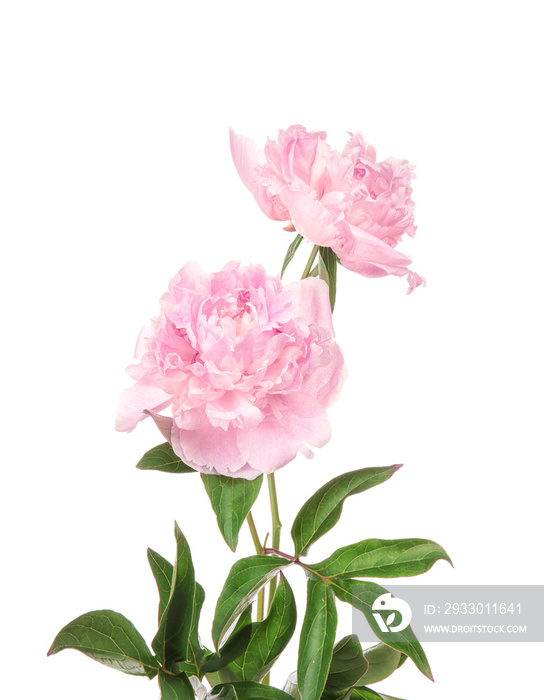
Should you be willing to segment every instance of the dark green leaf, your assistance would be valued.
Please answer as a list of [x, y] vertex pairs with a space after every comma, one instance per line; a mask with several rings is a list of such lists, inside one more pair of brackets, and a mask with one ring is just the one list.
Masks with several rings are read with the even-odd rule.
[[[240, 680], [236, 674], [230, 670], [228, 666], [227, 666], [214, 673], [206, 673], [206, 679], [212, 688], [219, 685], [226, 684], [230, 684], [236, 682]], [[210, 697], [207, 698], [210, 700]]]
[[329, 287], [329, 293], [331, 312], [334, 311], [336, 297], [337, 275], [337, 269], [338, 257], [330, 247], [325, 247], [321, 246], [319, 249], [319, 276], [326, 282]]
[[259, 682], [266, 675], [293, 635], [296, 625], [296, 609], [295, 600], [292, 590], [284, 576], [280, 572], [280, 582], [275, 594], [268, 616], [261, 622], [251, 623], [251, 638], [243, 655], [231, 664], [230, 668], [243, 680]]
[[388, 578], [404, 576], [414, 576], [424, 573], [430, 569], [436, 561], [443, 559], [451, 563], [447, 554], [441, 546], [429, 540], [412, 538], [391, 540], [369, 539], [339, 549], [324, 561], [307, 567], [321, 575], [328, 577], [333, 576], [337, 579], [360, 577], [383, 577]]
[[335, 645], [328, 676], [326, 681], [325, 690], [331, 693], [340, 693], [355, 685], [364, 674], [368, 668], [368, 661], [365, 659], [361, 645], [356, 635], [351, 635], [342, 639]]
[[402, 700], [402, 699], [383, 694], [376, 691], [370, 688], [366, 687], [357, 687], [353, 689], [350, 700]]
[[233, 630], [232, 634], [234, 634], [246, 626], [252, 624], [252, 605], [246, 607], [240, 616]]
[[306, 555], [310, 546], [332, 528], [339, 520], [345, 499], [352, 495], [360, 493], [387, 480], [399, 469], [401, 465], [395, 465], [390, 467], [377, 467], [361, 469], [336, 477], [320, 488], [303, 506], [295, 518], [292, 528], [291, 533], [295, 546], [296, 556]]
[[282, 267], [280, 276], [283, 277], [285, 271], [289, 264], [292, 260], [295, 254], [303, 239], [303, 237], [298, 233], [290, 245], [287, 251]]
[[[238, 697], [232, 685], [228, 684], [229, 685], [221, 685], [217, 686], [212, 690], [212, 694], [208, 694], [208, 700], [238, 700]], [[213, 692], [218, 689], [217, 693]]]
[[[222, 668], [217, 672], [206, 671], [206, 677], [211, 686], [234, 682], [241, 680], [240, 677], [229, 668]], [[229, 641], [242, 629], [252, 624], [252, 607], [250, 604], [239, 617], [229, 638]]]
[[159, 604], [158, 615], [159, 623], [169, 599], [171, 590], [171, 586], [173, 575], [173, 565], [156, 552], [149, 548], [147, 552], [149, 562], [159, 593]]
[[[263, 685], [259, 683], [243, 681], [233, 683], [228, 685], [235, 690], [236, 695], [232, 697], [238, 700], [293, 700], [290, 696], [283, 691], [268, 685]], [[218, 685], [212, 689], [212, 694], [218, 692], [227, 686]], [[232, 700], [230, 695], [220, 696], [212, 695], [212, 698], [220, 697], [223, 700], [223, 696], [227, 700]]]
[[383, 680], [388, 677], [396, 670], [406, 657], [397, 650], [385, 644], [381, 643], [363, 651], [364, 655], [369, 664], [368, 669], [360, 681], [362, 685], [369, 685]]
[[237, 561], [230, 571], [217, 603], [212, 629], [212, 637], [217, 650], [223, 639], [228, 636], [238, 617], [251, 603], [260, 589], [282, 569], [291, 564], [290, 560], [280, 557], [273, 557], [261, 555], [255, 555]]
[[181, 672], [185, 672], [189, 676], [194, 675], [202, 678], [203, 674], [201, 668], [205, 658], [211, 653], [208, 649], [201, 647], [198, 632], [198, 627], [200, 615], [205, 596], [204, 590], [200, 584], [196, 581], [195, 588], [194, 611], [189, 641], [188, 655], [187, 660], [175, 662], [171, 664], [171, 670], [175, 675]]
[[131, 675], [145, 676], [152, 678], [156, 675], [159, 665], [134, 625], [122, 615], [110, 610], [100, 610], [87, 613], [73, 620], [59, 632], [47, 654], [52, 655], [64, 649], [74, 649], [107, 666]]
[[338, 598], [344, 602], [348, 603], [362, 612], [376, 635], [381, 641], [403, 653], [412, 659], [420, 671], [433, 681], [431, 670], [424, 652], [419, 642], [415, 636], [410, 626], [399, 632], [382, 632], [374, 617], [372, 606], [377, 597], [389, 593], [386, 589], [374, 583], [347, 579], [336, 580], [332, 578], [329, 579], [331, 587]]
[[[198, 632], [198, 627], [202, 608], [205, 598], [205, 593], [203, 587], [196, 581], [195, 588], [194, 607], [189, 640], [188, 659], [195, 664], [198, 669], [205, 655], [206, 650], [201, 647]], [[195, 675], [202, 676], [199, 671]]]
[[214, 673], [222, 669], [243, 654], [249, 643], [251, 635], [251, 625], [246, 625], [237, 632], [231, 635], [223, 647], [218, 652], [208, 655], [202, 666], [201, 671], [202, 674]]
[[157, 446], [146, 452], [136, 466], [140, 469], [145, 470], [155, 470], [172, 473], [194, 473], [195, 470], [183, 463], [181, 459], [175, 454], [170, 444], [166, 443]]
[[383, 696], [374, 690], [370, 688], [364, 687], [353, 688], [350, 698], [350, 700], [382, 700]]
[[195, 695], [191, 684], [188, 679], [187, 675], [183, 674], [176, 676], [165, 673], [161, 668], [158, 679], [161, 695], [160, 700], [194, 700]]
[[190, 660], [190, 638], [194, 628], [194, 623], [199, 614], [193, 564], [189, 547], [183, 534], [176, 523], [175, 528], [175, 534], [177, 545], [176, 561], [174, 567], [170, 595], [159, 624], [159, 629], [152, 643], [153, 649], [168, 671], [176, 661]]
[[216, 515], [219, 528], [228, 546], [235, 552], [240, 529], [259, 493], [263, 479], [262, 475], [254, 480], [249, 480], [241, 478], [233, 478], [225, 476], [208, 475], [200, 474], [213, 509]]
[[334, 597], [329, 585], [321, 579], [311, 575], [308, 580], [306, 610], [300, 636], [297, 671], [298, 687], [302, 700], [314, 700], [321, 697], [326, 682], [333, 651], [337, 620], [337, 615]]

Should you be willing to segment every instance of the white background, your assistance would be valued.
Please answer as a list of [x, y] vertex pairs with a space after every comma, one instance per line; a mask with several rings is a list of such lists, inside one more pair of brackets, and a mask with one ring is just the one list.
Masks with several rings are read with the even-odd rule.
[[[126, 614], [150, 643], [155, 630], [156, 594], [146, 559], [146, 546], [173, 557], [175, 518], [191, 543], [198, 578], [208, 590], [203, 629], [208, 630], [223, 579], [235, 558], [221, 540], [199, 478], [140, 472], [133, 467], [143, 452], [162, 440], [152, 425], [143, 424], [130, 436], [113, 431], [117, 395], [131, 381], [124, 375], [139, 329], [155, 312], [168, 280], [186, 261], [197, 259], [211, 272], [232, 259], [262, 263], [275, 275], [291, 236], [263, 216], [235, 173], [228, 148], [228, 126], [261, 142], [294, 122], [327, 131], [333, 147], [342, 148], [348, 131], [362, 131], [382, 159], [390, 155], [415, 163], [416, 238], [400, 246], [429, 284], [407, 297], [405, 279], [367, 280], [340, 269], [335, 327], [350, 373], [340, 402], [330, 411], [334, 438], [312, 462], [300, 458], [277, 474], [286, 550], [293, 516], [307, 497], [330, 477], [355, 468], [404, 462], [404, 468], [387, 484], [347, 501], [341, 523], [311, 552], [315, 562], [337, 547], [369, 537], [428, 537], [444, 545], [456, 567], [440, 562], [420, 582], [443, 584], [542, 584], [542, 511], [542, 174], [541, 35], [535, 2], [259, 2], [23, 1], [3, 1], [0, 17], [1, 100], [2, 364], [2, 695], [53, 699], [157, 698], [156, 682], [117, 673], [70, 650], [46, 660], [45, 654], [59, 628], [87, 610], [111, 608]], [[380, 686], [384, 692], [413, 700], [534, 696], [541, 686], [541, 644], [428, 644], [426, 650], [437, 682], [428, 682], [410, 662]], [[296, 664], [296, 642], [272, 674], [279, 687]], [[262, 534], [269, 525], [265, 490], [255, 513]], [[338, 637], [350, 633], [349, 609], [343, 605]], [[238, 555], [252, 554], [251, 540], [243, 529]], [[304, 583], [294, 570], [293, 582], [303, 602]]]

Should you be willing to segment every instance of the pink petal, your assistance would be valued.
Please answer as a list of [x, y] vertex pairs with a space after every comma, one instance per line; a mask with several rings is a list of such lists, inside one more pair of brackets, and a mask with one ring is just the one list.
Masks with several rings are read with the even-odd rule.
[[173, 423], [173, 419], [171, 417], [163, 416], [157, 413], [154, 413], [150, 411], [145, 411], [145, 413], [149, 414], [154, 421], [156, 425], [165, 439], [170, 443], [171, 441], [171, 432]]
[[238, 134], [231, 129], [229, 130], [230, 138], [230, 146], [232, 158], [237, 171], [242, 181], [248, 190], [253, 193], [256, 187], [254, 172], [256, 166], [265, 164], [265, 158], [264, 153], [260, 147], [252, 140], [244, 136]]
[[175, 453], [179, 455], [184, 462], [198, 471], [234, 476], [246, 465], [246, 459], [241, 455], [237, 444], [235, 427], [227, 430], [207, 424], [196, 430], [180, 430], [174, 422], [171, 435], [172, 445]]
[[349, 227], [355, 239], [355, 245], [350, 253], [338, 251], [341, 262], [344, 267], [369, 277], [378, 277], [390, 274], [401, 276], [407, 274], [411, 259], [377, 237], [351, 225]]
[[330, 342], [322, 349], [328, 354], [327, 361], [317, 368], [311, 373], [305, 377], [302, 387], [303, 391], [311, 395], [325, 408], [331, 406], [338, 397], [347, 375], [347, 373], [342, 353], [338, 345], [334, 342]]
[[146, 418], [149, 412], [159, 412], [171, 404], [172, 396], [159, 387], [155, 385], [139, 382], [132, 387], [122, 391], [119, 399], [116, 418], [116, 431], [131, 432], [142, 419]]
[[251, 466], [260, 472], [271, 473], [292, 461], [300, 450], [305, 449], [306, 443], [319, 448], [330, 440], [331, 430], [325, 411], [313, 397], [303, 392], [299, 392], [295, 394], [282, 396], [283, 405], [281, 422], [273, 415], [268, 416], [262, 423], [252, 430], [238, 431], [238, 444], [241, 452]]
[[325, 281], [314, 277], [310, 277], [303, 280], [298, 281], [285, 286], [284, 289], [295, 292], [296, 293], [295, 304], [295, 316], [304, 317], [308, 323], [314, 323], [327, 329], [334, 335], [328, 285]]
[[292, 222], [298, 232], [314, 244], [326, 246], [331, 246], [337, 232], [335, 224], [339, 214], [332, 208], [327, 207], [313, 195], [305, 192], [286, 189], [280, 195], [282, 202], [289, 211]]

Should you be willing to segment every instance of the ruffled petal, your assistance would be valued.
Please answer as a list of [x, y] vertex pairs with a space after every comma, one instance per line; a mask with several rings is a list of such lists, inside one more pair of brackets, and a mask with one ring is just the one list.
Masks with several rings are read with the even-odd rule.
[[303, 280], [298, 281], [285, 286], [285, 289], [296, 293], [296, 315], [312, 322], [330, 331], [331, 335], [334, 335], [328, 285], [325, 281], [314, 277], [310, 277]]
[[159, 412], [171, 404], [172, 400], [172, 396], [159, 387], [155, 385], [139, 382], [132, 387], [122, 391], [119, 399], [116, 418], [116, 431], [131, 432], [141, 420], [147, 417], [150, 412]]

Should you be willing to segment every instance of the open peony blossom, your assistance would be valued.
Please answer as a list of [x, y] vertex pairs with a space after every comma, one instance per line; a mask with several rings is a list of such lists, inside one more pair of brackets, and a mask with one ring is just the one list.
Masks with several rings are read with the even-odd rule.
[[391, 158], [377, 162], [375, 150], [365, 142], [361, 134], [352, 134], [342, 152], [332, 150], [326, 141], [326, 133], [320, 131], [308, 132], [303, 126], [295, 125], [279, 132], [277, 141], [268, 140], [263, 151], [250, 139], [230, 131], [231, 152], [237, 170], [243, 182], [253, 195], [263, 212], [272, 219], [292, 222], [297, 231], [314, 244], [332, 248], [343, 266], [367, 277], [379, 277], [387, 275], [408, 276], [409, 293], [425, 281], [408, 268], [412, 260], [395, 249], [403, 234], [415, 235], [411, 181], [414, 168], [406, 161]]
[[[152, 415], [179, 457], [188, 465], [201, 472], [253, 479], [262, 473], [270, 473], [290, 462], [298, 452], [311, 456], [308, 446], [322, 447], [329, 439], [331, 430], [325, 410], [338, 395], [345, 373], [342, 354], [334, 340], [327, 285], [319, 279], [309, 278], [284, 287], [278, 277], [268, 277], [261, 266], [242, 267], [238, 262], [229, 263], [219, 272], [207, 274], [194, 262], [185, 265], [170, 282], [168, 292], [161, 298], [161, 313], [141, 332], [136, 349], [137, 363], [126, 370], [137, 383], [120, 396], [116, 428], [121, 431], [132, 431], [141, 419]], [[158, 414], [171, 405], [171, 418]]]

